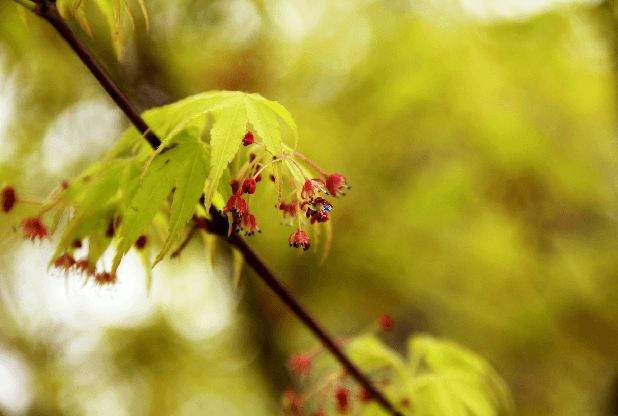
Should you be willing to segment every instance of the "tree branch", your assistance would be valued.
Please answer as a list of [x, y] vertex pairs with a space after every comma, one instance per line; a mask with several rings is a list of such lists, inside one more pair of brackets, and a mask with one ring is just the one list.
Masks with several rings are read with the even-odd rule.
[[[209, 232], [220, 235], [242, 252], [245, 260], [255, 271], [258, 275], [299, 319], [314, 333], [349, 373], [353, 377], [390, 413], [396, 416], [403, 416], [371, 382], [337, 345], [334, 340], [318, 323], [249, 246], [245, 240], [237, 233], [232, 233], [228, 238], [228, 220], [212, 207], [210, 213], [213, 219], [206, 221]], [[67, 42], [103, 87], [155, 150], [160, 146], [161, 141], [141, 117], [128, 99], [116, 85], [96, 59], [77, 37], [59, 13], [56, 7], [55, 0], [36, 0], [37, 7], [34, 12], [49, 22]]]

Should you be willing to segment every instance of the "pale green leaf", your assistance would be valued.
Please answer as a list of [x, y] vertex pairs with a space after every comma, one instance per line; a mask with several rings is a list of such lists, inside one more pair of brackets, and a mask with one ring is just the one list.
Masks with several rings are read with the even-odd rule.
[[244, 97], [247, 110], [248, 119], [255, 128], [257, 133], [267, 148], [271, 150], [275, 155], [280, 156], [282, 151], [281, 138], [278, 121], [276, 116], [266, 104], [267, 101], [254, 99], [253, 94]]
[[208, 183], [205, 190], [205, 200], [204, 204], [207, 212], [208, 212], [216, 189], [224, 170], [237, 153], [246, 130], [247, 114], [245, 103], [242, 96], [228, 102], [226, 106], [222, 108], [214, 124], [211, 134], [211, 170]]
[[183, 145], [179, 145], [160, 155], [153, 160], [149, 171], [144, 180], [143, 186], [138, 189], [123, 219], [118, 235], [119, 240], [112, 266], [112, 275], [115, 273], [122, 257], [150, 223], [161, 205], [171, 191], [177, 177], [184, 167], [182, 159], [179, 154], [183, 149]]
[[120, 184], [119, 182], [123, 172], [131, 160], [117, 160], [109, 164], [106, 168], [89, 178], [87, 182], [87, 186], [81, 188], [72, 183], [66, 191], [67, 196], [72, 195], [75, 202], [80, 203], [75, 213], [61, 236], [49, 265], [60, 255], [70, 247], [73, 241], [83, 239], [98, 223], [102, 214], [111, 207], [110, 200], [118, 191]]
[[364, 370], [369, 371], [384, 367], [392, 367], [400, 373], [407, 371], [403, 359], [395, 352], [374, 336], [362, 336], [353, 339], [345, 349], [351, 360]]
[[205, 146], [200, 143], [185, 144], [185, 148], [177, 157], [182, 158], [178, 161], [172, 161], [175, 163], [181, 163], [183, 168], [178, 174], [171, 209], [169, 234], [160, 253], [157, 256], [152, 266], [153, 267], [164, 257], [188, 220], [191, 218], [195, 211], [195, 206], [201, 196], [207, 174], [208, 175], [207, 154]]
[[274, 112], [281, 117], [292, 130], [295, 136], [295, 140], [294, 149], [297, 149], [298, 135], [297, 127], [291, 115], [282, 105], [275, 101], [271, 101], [267, 100], [259, 94], [250, 94], [250, 97], [256, 100], [260, 100], [263, 104], [267, 106]]

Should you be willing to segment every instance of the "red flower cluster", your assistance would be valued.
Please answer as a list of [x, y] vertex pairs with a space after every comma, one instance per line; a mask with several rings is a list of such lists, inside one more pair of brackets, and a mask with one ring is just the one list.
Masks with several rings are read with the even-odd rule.
[[[262, 171], [270, 165], [276, 163], [286, 163], [288, 169], [281, 169], [285, 176], [281, 177], [281, 183], [291, 183], [293, 190], [292, 195], [279, 202], [276, 208], [282, 211], [284, 218], [297, 219], [297, 230], [291, 234], [288, 240], [291, 247], [301, 247], [306, 251], [310, 246], [311, 242], [306, 232], [302, 230], [303, 217], [309, 219], [310, 224], [321, 223], [329, 221], [329, 212], [332, 206], [330, 202], [324, 199], [320, 194], [331, 195], [337, 197], [344, 194], [342, 190], [348, 188], [345, 176], [338, 174], [327, 174], [311, 161], [294, 150], [289, 148], [280, 155], [275, 155], [263, 143], [257, 142], [252, 132], [248, 131], [242, 139], [242, 145], [247, 146], [255, 144], [258, 150], [249, 154], [249, 159], [230, 183], [232, 193], [221, 213], [231, 215], [232, 228], [236, 231], [245, 230], [245, 235], [252, 235], [255, 231], [259, 231], [255, 216], [250, 213], [250, 196], [255, 194], [257, 186], [262, 177]], [[293, 158], [298, 157], [318, 172], [323, 178], [309, 178], [301, 167]], [[268, 174], [271, 181], [275, 182], [276, 178], [273, 174]]]
[[37, 217], [38, 218], [29, 217], [22, 220], [21, 225], [24, 231], [24, 237], [31, 240], [33, 242], [37, 237], [40, 241], [44, 238], [49, 236], [49, 231], [46, 226], [42, 223], [41, 219]]

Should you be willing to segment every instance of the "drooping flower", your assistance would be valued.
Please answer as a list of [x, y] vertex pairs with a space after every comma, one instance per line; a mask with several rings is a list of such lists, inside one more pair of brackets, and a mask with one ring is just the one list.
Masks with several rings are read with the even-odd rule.
[[339, 194], [346, 195], [340, 190], [343, 188], [348, 188], [346, 178], [342, 175], [334, 173], [336, 174], [326, 175], [326, 181], [325, 186], [329, 193], [337, 198]]
[[76, 264], [76, 262], [74, 258], [68, 253], [64, 253], [64, 254], [57, 258], [54, 263], [54, 267], [60, 269], [64, 269], [65, 273], [66, 272]]
[[385, 331], [390, 331], [392, 328], [394, 324], [394, 319], [388, 314], [384, 314], [380, 316], [378, 320], [378, 324], [381, 329]]
[[310, 240], [305, 231], [300, 230], [291, 234], [289, 238], [289, 243], [290, 247], [296, 247], [294, 248], [302, 247], [304, 251], [308, 250], [310, 246]]
[[301, 193], [301, 197], [304, 199], [309, 198], [313, 198], [317, 192], [325, 192], [324, 188], [325, 184], [324, 180], [317, 178], [309, 180], [306, 180], [303, 186]]
[[42, 239], [49, 236], [49, 232], [47, 228], [42, 222], [40, 218], [29, 217], [25, 219], [21, 222], [21, 226], [24, 231], [24, 237], [30, 239], [33, 243], [36, 238]]
[[90, 267], [89, 262], [87, 258], [77, 260], [75, 264], [75, 270], [83, 274], [84, 272], [88, 275], [94, 275], [95, 269], [94, 267]]
[[147, 238], [145, 235], [141, 235], [136, 241], [135, 243], [135, 247], [138, 249], [143, 249], [145, 246], [147, 242]]
[[254, 194], [254, 193], [256, 189], [256, 180], [252, 178], [248, 178], [243, 181], [243, 192], [249, 194]]
[[16, 201], [16, 197], [15, 192], [13, 187], [7, 186], [2, 191], [2, 208], [5, 213], [7, 213], [11, 210], [14, 205]]
[[308, 353], [298, 353], [290, 357], [289, 363], [291, 371], [296, 375], [307, 374], [309, 373], [311, 368], [312, 362], [312, 355]]
[[95, 280], [96, 284], [101, 285], [108, 285], [115, 284], [116, 282], [116, 276], [104, 271], [95, 275]]
[[254, 231], [262, 232], [258, 229], [255, 216], [252, 214], [247, 214], [243, 216], [243, 227], [245, 230], [245, 235], [249, 236], [254, 234], [256, 232]]
[[226, 205], [223, 211], [224, 216], [228, 212], [233, 212], [240, 214], [241, 216], [247, 211], [247, 207], [246, 202], [241, 196], [235, 194], [231, 196]]
[[339, 387], [335, 392], [336, 406], [339, 413], [346, 413], [349, 408], [349, 390], [343, 387]]
[[247, 146], [254, 143], [255, 142], [253, 134], [251, 131], [248, 131], [245, 135], [242, 140], [243, 145], [246, 146]]

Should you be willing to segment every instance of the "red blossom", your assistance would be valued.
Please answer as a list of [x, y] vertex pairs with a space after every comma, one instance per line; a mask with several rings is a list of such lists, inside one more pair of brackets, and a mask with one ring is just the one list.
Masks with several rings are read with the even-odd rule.
[[293, 203], [287, 204], [282, 201], [279, 206], [278, 208], [284, 212], [284, 218], [288, 217], [292, 218], [296, 215], [297, 209], [298, 206], [296, 201], [291, 202]]
[[303, 186], [303, 188], [301, 192], [301, 196], [303, 199], [308, 198], [313, 198], [316, 193], [321, 192], [325, 192], [324, 188], [325, 184], [324, 180], [317, 178], [315, 179], [307, 180]]
[[136, 240], [135, 245], [137, 249], [143, 249], [145, 246], [147, 242], [147, 237], [144, 235], [142, 235]]
[[340, 191], [343, 188], [348, 188], [346, 178], [342, 175], [336, 173], [326, 176], [326, 181], [325, 186], [331, 196], [332, 195], [338, 197], [339, 194], [346, 195]]
[[365, 388], [361, 388], [361, 389], [358, 396], [360, 401], [363, 402], [368, 402], [372, 400], [372, 396], [371, 395]]
[[296, 247], [294, 248], [302, 247], [304, 251], [308, 250], [310, 246], [310, 240], [307, 235], [305, 231], [300, 230], [291, 234], [289, 238], [289, 243], [290, 247]]
[[8, 213], [12, 208], [17, 200], [14, 189], [13, 187], [7, 186], [2, 191], [2, 208], [5, 213]]
[[25, 219], [21, 222], [21, 226], [24, 231], [24, 238], [29, 238], [33, 243], [36, 238], [42, 239], [49, 236], [49, 232], [47, 228], [42, 222], [40, 218], [29, 217]]
[[90, 266], [87, 258], [86, 258], [78, 260], [75, 264], [75, 270], [81, 273], [85, 273], [89, 275], [93, 275], [94, 273], [94, 268], [91, 268]]
[[312, 355], [308, 353], [298, 353], [300, 354], [295, 354], [290, 358], [289, 362], [290, 368], [293, 373], [297, 375], [308, 374], [310, 371], [312, 363]]
[[255, 142], [254, 137], [251, 131], [248, 131], [245, 135], [242, 140], [243, 145], [246, 146], [247, 146], [254, 143]]
[[241, 196], [237, 195], [232, 195], [228, 201], [223, 211], [224, 216], [228, 212], [235, 212], [241, 215], [247, 211], [247, 207], [246, 202]]
[[254, 194], [254, 193], [256, 189], [256, 180], [252, 178], [248, 178], [243, 181], [243, 192], [249, 194]]
[[392, 328], [394, 324], [394, 319], [388, 314], [384, 314], [380, 316], [378, 320], [378, 324], [381, 329], [385, 331], [390, 331]]
[[345, 387], [340, 387], [335, 391], [336, 406], [339, 413], [346, 413], [349, 408], [349, 392]]
[[294, 416], [302, 416], [300, 409], [301, 405], [301, 401], [299, 396], [291, 389], [286, 389], [284, 393], [284, 397], [285, 401], [284, 403], [284, 407], [289, 408], [292, 412]]
[[269, 178], [272, 182], [275, 182], [275, 176], [272, 174], [271, 175], [270, 173]]
[[95, 275], [95, 282], [99, 285], [106, 285], [115, 284], [116, 282], [116, 276], [104, 271]]
[[72, 244], [73, 247], [76, 248], [81, 248], [82, 246], [82, 242], [79, 240], [75, 240]]
[[260, 173], [255, 177], [255, 181], [258, 182], [260, 182], [262, 179], [262, 174]]
[[67, 271], [76, 264], [74, 257], [67, 253], [64, 253], [64, 254], [57, 258], [54, 263], [54, 267], [59, 269], [61, 268]]
[[239, 189], [239, 182], [236, 180], [232, 180], [230, 184], [232, 189], [232, 194], [237, 194]]
[[254, 231], [262, 232], [258, 229], [255, 217], [253, 214], [247, 214], [243, 216], [243, 227], [246, 231], [245, 235], [249, 236], [254, 234], [256, 232]]

